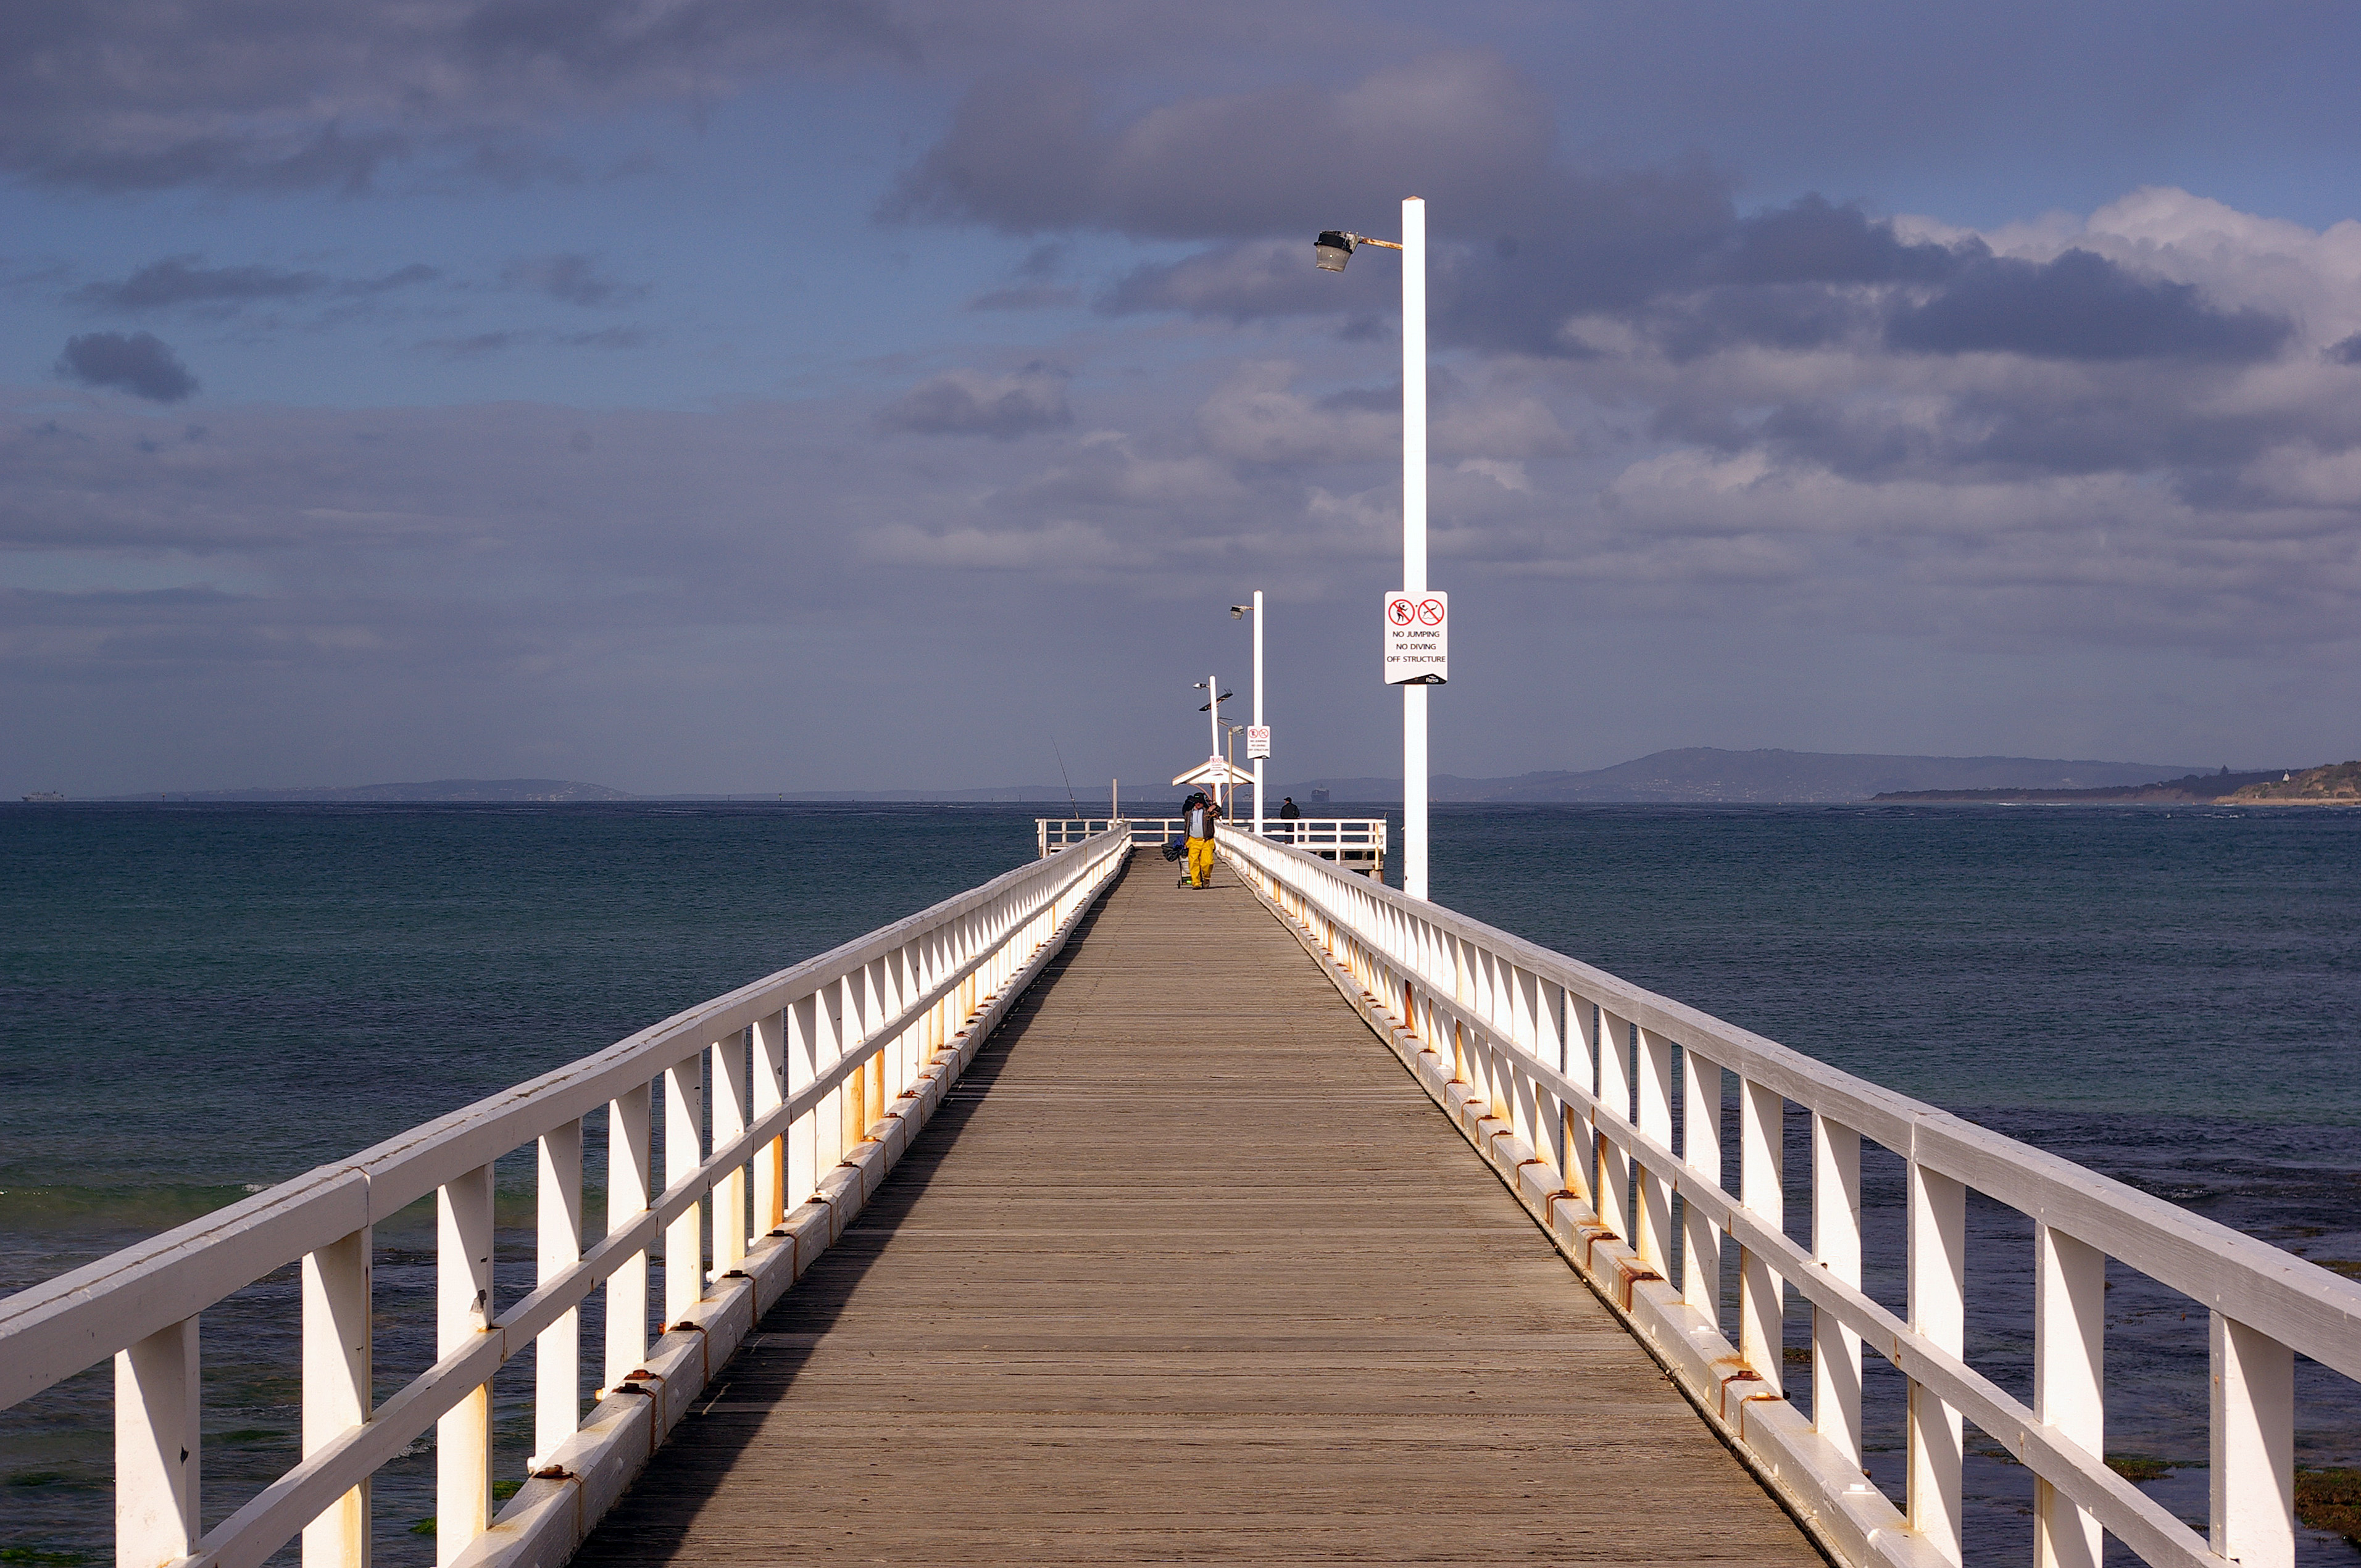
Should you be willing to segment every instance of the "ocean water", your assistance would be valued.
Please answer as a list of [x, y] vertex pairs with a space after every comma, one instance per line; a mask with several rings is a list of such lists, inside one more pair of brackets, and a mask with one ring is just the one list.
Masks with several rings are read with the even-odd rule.
[[[0, 1293], [19, 1288], [599, 1047], [649, 1022], [982, 882], [1031, 856], [1033, 806], [93, 806], [0, 807]], [[1441, 902], [2351, 1273], [2361, 1263], [2361, 814], [2328, 810], [1578, 806], [1443, 808], [1435, 816], [1433, 894]], [[0, 1551], [16, 1562], [106, 1559], [107, 1389], [101, 1370], [0, 1416]], [[2118, 1269], [2110, 1298], [2110, 1448], [2174, 1464], [2149, 1489], [2189, 1518], [2203, 1516], [2204, 1314]], [[292, 1276], [264, 1281], [206, 1314], [209, 1519], [294, 1457]], [[2020, 1396], [2030, 1392], [2030, 1225], [1980, 1200], [1971, 1212], [1970, 1360]], [[431, 1214], [379, 1231], [380, 1393], [427, 1364], [401, 1305], [431, 1289]], [[1983, 1443], [1970, 1464], [1971, 1561], [2028, 1560], [2030, 1481]], [[379, 1481], [379, 1553], [387, 1564], [430, 1561], [431, 1454], [422, 1449]], [[2349, 1384], [2300, 1366], [2302, 1462], [2361, 1464], [2361, 1418]], [[1900, 1306], [1899, 1164], [1868, 1153], [1870, 1291]], [[1899, 1488], [1900, 1387], [1870, 1357], [1873, 1478]], [[514, 1461], [529, 1440], [530, 1366], [518, 1364], [496, 1391], [502, 1454]], [[518, 1231], [499, 1282], [503, 1302], [529, 1287], [529, 1241]], [[530, 1172], [503, 1173], [504, 1221], [527, 1222]], [[2306, 1537], [2306, 1561], [2361, 1563], [2341, 1541]]]

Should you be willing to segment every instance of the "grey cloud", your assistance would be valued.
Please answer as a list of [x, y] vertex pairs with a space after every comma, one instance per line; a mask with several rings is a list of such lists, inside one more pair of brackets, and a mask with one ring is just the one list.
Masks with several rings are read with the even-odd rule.
[[[451, 692], [482, 702], [481, 732], [500, 733], [566, 704], [566, 723], [643, 747], [729, 729], [718, 709], [752, 698], [738, 673], [828, 636], [857, 686], [794, 696], [798, 724], [891, 708], [828, 765], [906, 766], [910, 726], [956, 732], [992, 710], [950, 632], [972, 637], [980, 590], [1027, 668], [1101, 659], [1118, 695], [1157, 674], [1241, 581], [1273, 587], [1302, 646], [1351, 648], [1362, 618], [1356, 582], [1382, 587], [1399, 539], [1387, 387], [1340, 399], [1307, 374], [1298, 436], [1308, 460], [1363, 463], [1357, 475], [1229, 459], [1195, 436], [1200, 391], [1115, 433], [1043, 444], [978, 442], [951, 459], [918, 442], [860, 461], [865, 411], [840, 402], [602, 413], [522, 404], [368, 411], [225, 407], [206, 440], [127, 461], [159, 420], [100, 399], [67, 420], [78, 440], [39, 434], [56, 391], [27, 390], [0, 426], [0, 543], [72, 553], [88, 582], [133, 590], [184, 562], [178, 596], [52, 595], [0, 603], [0, 664], [71, 723], [94, 682], [119, 682], [109, 714], [281, 715], [291, 734], [311, 735], [329, 710], [398, 711], [440, 745], [455, 733]], [[1571, 618], [1674, 639], [1710, 624], [1888, 627], [1930, 663], [1929, 638], [2004, 649], [2137, 646], [2218, 652], [2257, 671], [2349, 649], [2361, 596], [2353, 551], [2361, 433], [2321, 426], [2278, 482], [2315, 487], [2304, 506], [2230, 494], [2198, 504], [2146, 472], [2075, 477], [1970, 471], [1955, 446], [1915, 470], [1848, 477], [1786, 441], [1763, 433], [1729, 453], [1554, 428], [1528, 400], [1598, 385], [1624, 421], [1675, 394], [1754, 411], [1808, 400], [1791, 383], [1823, 375], [1813, 408], [1880, 416], [1858, 439], [1923, 427], [1964, 443], [1981, 389], [2037, 380], [2050, 407], [2128, 378], [2121, 367], [1896, 356], [1850, 366], [1763, 355], [1757, 364], [1477, 364], [1437, 412], [1436, 578], [1482, 602], [1522, 584], [1543, 607], [1499, 620], [1504, 634], [1529, 639]], [[2312, 359], [2274, 367], [2290, 404], [2309, 407], [2352, 373]], [[2222, 367], [2143, 367], [2156, 400], [2120, 415], [2135, 424]], [[221, 671], [220, 706], [190, 703], [180, 682]], [[1170, 714], [1143, 719], [1142, 756], [1170, 746]], [[1465, 406], [1486, 425], [1446, 442], [1445, 425]]]
[[2356, 334], [2335, 343], [2323, 351], [2324, 356], [2334, 363], [2344, 365], [2361, 365], [2361, 334]]
[[886, 429], [916, 433], [985, 435], [1002, 441], [1071, 424], [1073, 418], [1064, 392], [1069, 373], [1038, 360], [1010, 375], [992, 376], [968, 368], [947, 371], [922, 383], [880, 412], [879, 422]]
[[489, 0], [472, 8], [457, 30], [467, 53], [511, 71], [555, 69], [588, 83], [612, 84], [662, 70], [723, 69], [746, 53], [809, 62], [851, 54], [914, 58], [916, 48], [884, 6], [861, 0], [802, 0], [753, 9], [729, 0], [693, 0], [662, 6], [639, 0]]
[[1581, 166], [1558, 154], [1549, 106], [1527, 78], [1495, 56], [1454, 53], [1381, 71], [1342, 90], [1298, 86], [1171, 103], [1126, 117], [1111, 115], [1080, 82], [1001, 80], [979, 85], [958, 108], [949, 132], [907, 169], [884, 210], [888, 218], [967, 221], [1021, 235], [1094, 230], [1211, 242], [1196, 255], [1133, 269], [1098, 302], [1109, 313], [1168, 311], [1234, 322], [1323, 313], [1360, 321], [1390, 310], [1390, 271], [1380, 255], [1337, 277], [1314, 272], [1305, 254], [1312, 231], [1329, 223], [1386, 235], [1400, 192], [1427, 189], [1438, 197], [1430, 268], [1431, 325], [1437, 342], [1494, 353], [1571, 358], [1597, 351], [1567, 327], [1578, 316], [1626, 318], [1685, 359], [1742, 345], [1796, 349], [1876, 338], [1913, 354], [2004, 352], [2047, 359], [2246, 361], [2276, 355], [2292, 329], [2261, 310], [2217, 308], [2192, 285], [2148, 276], [2084, 250], [2040, 262], [1995, 256], [1978, 239], [1950, 245], [1903, 238], [1890, 223], [1815, 194], [1766, 213], [1738, 214], [1729, 174], [1700, 159], [1625, 170]]
[[[1808, 367], [1776, 351], [1758, 356], [1747, 371], [1719, 371], [1669, 356], [1641, 397], [1649, 408], [1646, 428], [1652, 438], [1731, 453], [1757, 448], [1855, 480], [1971, 483], [2112, 472], [2165, 474], [2182, 490], [2200, 488], [2302, 429], [2338, 448], [2361, 439], [2361, 431], [2337, 431], [2284, 406], [2229, 412], [2213, 406], [2232, 368], [2202, 362], [2034, 362], [2028, 372], [2001, 365], [1987, 372], [1937, 357], [1889, 356], [1857, 340], [1829, 346], [1820, 363]], [[1623, 360], [1603, 373], [1631, 372], [1637, 367]]]
[[[1725, 176], [1700, 162], [1616, 172], [1563, 171], [1539, 176], [1512, 212], [1451, 210], [1447, 226], [1430, 226], [1430, 328], [1438, 343], [1503, 353], [1578, 357], [1589, 351], [1564, 331], [1569, 316], [1595, 311], [1633, 312], [1673, 287], [1689, 287], [1736, 228]], [[1317, 271], [1311, 263], [1309, 228], [1299, 236], [1220, 244], [1178, 261], [1143, 266], [1120, 279], [1100, 306], [1114, 314], [1165, 309], [1236, 322], [1288, 315], [1334, 313], [1356, 321], [1394, 312], [1400, 278], [1386, 252], [1367, 252], [1342, 277]], [[1457, 240], [1468, 228], [1494, 236], [1482, 244]], [[1372, 224], [1370, 232], [1389, 235], [1393, 224]]]
[[558, 341], [571, 346], [609, 349], [626, 349], [642, 346], [650, 341], [650, 335], [643, 328], [620, 326], [569, 334], [559, 334]]
[[419, 348], [435, 353], [447, 360], [461, 360], [482, 357], [532, 341], [533, 334], [511, 331], [494, 331], [460, 336], [429, 339], [416, 345]]
[[566, 303], [590, 308], [631, 302], [645, 296], [650, 291], [646, 285], [624, 284], [600, 275], [595, 258], [581, 254], [560, 254], [544, 257], [517, 258], [502, 269], [502, 281], [511, 286], [529, 290]]
[[0, 141], [0, 167], [13, 166], [45, 183], [116, 192], [150, 191], [201, 184], [239, 190], [284, 191], [329, 187], [355, 195], [371, 188], [381, 167], [410, 154], [411, 139], [392, 132], [347, 133], [332, 124], [292, 146], [278, 133], [258, 133], [252, 137], [184, 136], [159, 141], [142, 137], [137, 144], [61, 139], [52, 143]]
[[1309, 240], [1261, 240], [1218, 247], [1173, 262], [1142, 265], [1121, 277], [1097, 307], [1110, 315], [1169, 310], [1236, 322], [1283, 315], [1333, 313], [1341, 308], [1336, 278], [1315, 269], [1309, 262]]
[[1451, 52], [1385, 69], [1342, 91], [1294, 85], [1171, 103], [1114, 125], [1092, 89], [1077, 80], [998, 79], [978, 85], [960, 105], [949, 133], [905, 173], [883, 210], [887, 217], [970, 220], [1018, 235], [1091, 227], [1156, 238], [1245, 238], [1312, 232], [1334, 225], [1380, 231], [1405, 193], [1448, 191], [1469, 210], [1513, 211], [1547, 168], [1554, 134], [1552, 108], [1529, 81], [1492, 55]]
[[970, 301], [969, 309], [978, 311], [1019, 311], [1070, 308], [1082, 304], [1082, 291], [1075, 285], [1049, 282], [1016, 284], [1003, 289], [988, 291]]
[[137, 269], [119, 281], [92, 283], [73, 291], [73, 302], [94, 309], [128, 312], [194, 303], [244, 303], [251, 301], [294, 298], [317, 292], [330, 286], [328, 278], [315, 271], [291, 272], [258, 266], [204, 269], [202, 256], [192, 253], [166, 258]]
[[424, 339], [414, 346], [453, 362], [482, 358], [513, 349], [538, 346], [561, 346], [619, 350], [643, 346], [650, 335], [642, 328], [620, 326], [583, 332], [563, 333], [533, 329], [505, 329], [456, 336]]
[[1011, 285], [982, 294], [970, 302], [970, 310], [1020, 310], [1069, 307], [1081, 302], [1081, 290], [1058, 280], [1066, 247], [1053, 243], [1034, 247], [1016, 269]]
[[290, 271], [256, 265], [208, 268], [197, 253], [164, 257], [116, 281], [90, 283], [71, 292], [71, 302], [89, 309], [126, 313], [194, 305], [233, 311], [250, 302], [322, 295], [354, 296], [379, 293], [432, 280], [441, 275], [435, 268], [414, 263], [373, 278], [339, 280], [313, 270]]
[[1898, 313], [1888, 329], [1888, 339], [1896, 348], [1930, 353], [2002, 352], [2047, 358], [2103, 361], [2166, 357], [2219, 361], [2256, 360], [2273, 356], [2293, 333], [2289, 322], [2257, 310], [2221, 311], [2210, 306], [2193, 285], [2138, 276], [2087, 249], [2070, 248], [2048, 262], [2036, 263], [2014, 258], [1975, 258], [1933, 299]]
[[1815, 349], [1864, 337], [1873, 341], [1885, 320], [1878, 301], [1856, 291], [1811, 282], [1743, 288], [1726, 285], [1658, 301], [1639, 316], [1663, 351], [1675, 361], [1687, 361], [1742, 345], [1789, 350]]
[[43, 183], [119, 192], [196, 185], [228, 189], [371, 191], [395, 164], [437, 161], [460, 173], [504, 181], [552, 173], [530, 149], [555, 116], [588, 109], [709, 101], [766, 73], [854, 59], [908, 60], [914, 48], [880, 0], [814, 0], [749, 6], [726, 0], [584, 0], [577, 5], [541, 0], [449, 0], [397, 8], [365, 0], [258, 0], [231, 7], [191, 7], [170, 0], [85, 0], [82, 4], [13, 7], [0, 50], [0, 167]]
[[1815, 192], [1781, 208], [1760, 213], [1733, 223], [1721, 242], [1700, 257], [1697, 270], [1705, 282], [1768, 285], [1846, 283], [1940, 282], [1959, 269], [1961, 252], [1932, 242], [1905, 242], [1888, 224], [1873, 220], [1855, 206], [1835, 204]]
[[71, 336], [54, 367], [58, 374], [86, 386], [121, 389], [148, 400], [167, 402], [183, 400], [198, 389], [198, 380], [168, 345], [149, 333], [127, 334], [98, 333]]

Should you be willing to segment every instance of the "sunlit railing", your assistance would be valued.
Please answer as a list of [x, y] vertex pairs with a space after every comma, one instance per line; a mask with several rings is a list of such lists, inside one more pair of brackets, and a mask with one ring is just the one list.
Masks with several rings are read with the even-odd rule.
[[[857, 1212], [981, 1042], [1124, 861], [1129, 836], [1104, 832], [905, 920], [668, 1019], [599, 1052], [0, 1303], [0, 1409], [112, 1357], [115, 1365], [116, 1564], [125, 1568], [176, 1563], [256, 1565], [301, 1533], [305, 1568], [360, 1568], [369, 1558], [369, 1477], [431, 1430], [435, 1434], [437, 1563], [560, 1561], [609, 1506], [760, 1314]], [[209, 1530], [202, 1530], [199, 1314], [235, 1291], [299, 1259], [302, 1266], [302, 1460]], [[436, 1364], [372, 1407], [372, 1226], [431, 1194], [437, 1203]], [[537, 1288], [501, 1310], [493, 1299], [493, 1166], [500, 1157], [531, 1146], [537, 1153]], [[502, 1363], [535, 1348], [535, 1442], [522, 1488], [494, 1521], [491, 1380]], [[604, 1113], [609, 1151], [604, 1234], [586, 1236], [582, 1174], [585, 1118]], [[603, 1384], [586, 1420], [580, 1389], [581, 1304], [604, 1289]], [[663, 1257], [663, 1332], [648, 1336], [651, 1249]]]
[[[1963, 1421], [1971, 1421], [2037, 1476], [2035, 1557], [2046, 1568], [2097, 1568], [2107, 1534], [2149, 1563], [2280, 1568], [2294, 1562], [2294, 1357], [2306, 1356], [2348, 1379], [2361, 1379], [2361, 1288], [2295, 1255], [1553, 952], [1299, 852], [1224, 829], [1221, 849], [1329, 967], [1339, 989], [1385, 1036], [1573, 1260], [1673, 1370], [1697, 1403], [1849, 1562], [1927, 1564], [1961, 1563]], [[2112, 1257], [2210, 1313], [2210, 1541], [2105, 1464], [2104, 1299]], [[1966, 1198], [1971, 1188], [2031, 1218], [2034, 1232], [2033, 1394], [2027, 1406], [1966, 1364]], [[1907, 1313], [1897, 1316], [1862, 1291], [1862, 1140], [1888, 1148], [1905, 1167]], [[1906, 1500], [1899, 1508], [1864, 1477], [1862, 1348], [1886, 1358], [1908, 1380]], [[1789, 1239], [1782, 1123], [1789, 1102], [1809, 1113], [1811, 1245]], [[1791, 1289], [1811, 1312], [1810, 1420], [1784, 1397], [1783, 1312]], [[1738, 1249], [1734, 1332], [1724, 1332], [1721, 1259], [1726, 1245]], [[1736, 1146], [1725, 1147], [1724, 1114], [1735, 1106]]]
[[[1389, 841], [1389, 826], [1386, 818], [1297, 817], [1265, 817], [1262, 835], [1270, 841], [1292, 845], [1368, 875], [1381, 875]], [[1045, 858], [1118, 826], [1128, 828], [1134, 845], [1157, 846], [1185, 836], [1185, 817], [1166, 817], [1037, 819], [1037, 849]]]

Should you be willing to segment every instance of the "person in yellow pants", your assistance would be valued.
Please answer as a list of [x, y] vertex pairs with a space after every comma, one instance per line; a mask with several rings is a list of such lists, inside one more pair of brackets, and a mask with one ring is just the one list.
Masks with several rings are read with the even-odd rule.
[[1188, 886], [1201, 889], [1210, 884], [1214, 861], [1214, 824], [1222, 815], [1218, 806], [1201, 793], [1192, 796], [1184, 807], [1187, 840]]

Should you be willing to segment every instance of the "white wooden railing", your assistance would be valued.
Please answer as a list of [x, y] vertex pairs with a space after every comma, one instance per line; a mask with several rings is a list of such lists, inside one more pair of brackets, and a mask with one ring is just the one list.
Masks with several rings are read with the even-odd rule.
[[1158, 819], [1144, 819], [1138, 825], [1124, 818], [1037, 818], [1037, 850], [1040, 859], [1061, 852], [1111, 830], [1122, 829], [1130, 835], [1126, 842], [1139, 843], [1139, 831]]
[[[1345, 850], [1340, 858], [1366, 872], [1372, 864], [1381, 867], [1388, 844], [1389, 825], [1385, 818], [1290, 817], [1266, 817], [1262, 835], [1269, 840], [1302, 848], [1329, 858]], [[1037, 850], [1045, 858], [1116, 827], [1128, 828], [1134, 845], [1157, 846], [1185, 834], [1185, 817], [1037, 818]]]
[[[1221, 850], [1326, 964], [1339, 989], [1389, 1042], [1568, 1255], [1841, 1561], [1934, 1566], [1962, 1562], [1962, 1420], [1971, 1421], [2036, 1475], [2036, 1560], [2046, 1568], [2098, 1568], [2103, 1531], [2152, 1564], [2283, 1568], [2294, 1560], [2293, 1356], [2304, 1355], [2348, 1379], [2361, 1379], [2361, 1288], [2295, 1255], [1551, 951], [1299, 852], [1223, 829]], [[2103, 1464], [2105, 1262], [2114, 1257], [2211, 1313], [2210, 1541]], [[1965, 1198], [1971, 1188], [2030, 1217], [2035, 1227], [2034, 1391], [2028, 1407], [1965, 1362]], [[1864, 1137], [1899, 1156], [1906, 1168], [1906, 1317], [1863, 1294], [1861, 1156]], [[1906, 1503], [1899, 1509], [1865, 1479], [1861, 1408], [1863, 1346], [1888, 1359], [1908, 1381]], [[1783, 1118], [1789, 1102], [1810, 1114], [1810, 1248], [1786, 1235]], [[1811, 1312], [1811, 1420], [1783, 1397], [1783, 1312], [1791, 1289]], [[1735, 1334], [1723, 1332], [1723, 1247], [1738, 1249]], [[1724, 1113], [1735, 1097], [1737, 1148], [1723, 1147]]]
[[[857, 1212], [982, 1040], [1125, 861], [1129, 836], [1104, 832], [1056, 859], [1032, 862], [928, 910], [658, 1024], [588, 1057], [0, 1303], [0, 1409], [113, 1357], [117, 1568], [258, 1564], [300, 1533], [304, 1568], [362, 1568], [368, 1559], [370, 1476], [432, 1429], [436, 1447], [436, 1541], [439, 1564], [563, 1561], [753, 1322]], [[302, 1461], [209, 1530], [202, 1530], [199, 1313], [233, 1292], [299, 1259], [302, 1265]], [[372, 1409], [372, 1226], [431, 1193], [438, 1212], [435, 1365]], [[538, 1149], [537, 1288], [503, 1309], [493, 1300], [493, 1162], [528, 1145]], [[500, 1365], [535, 1347], [535, 1432], [531, 1478], [494, 1521], [490, 1384]], [[584, 1119], [603, 1111], [609, 1149], [604, 1235], [586, 1238], [582, 1198]], [[586, 1420], [579, 1389], [580, 1305], [604, 1288], [604, 1383]], [[663, 1333], [648, 1336], [649, 1251], [663, 1254]]]

